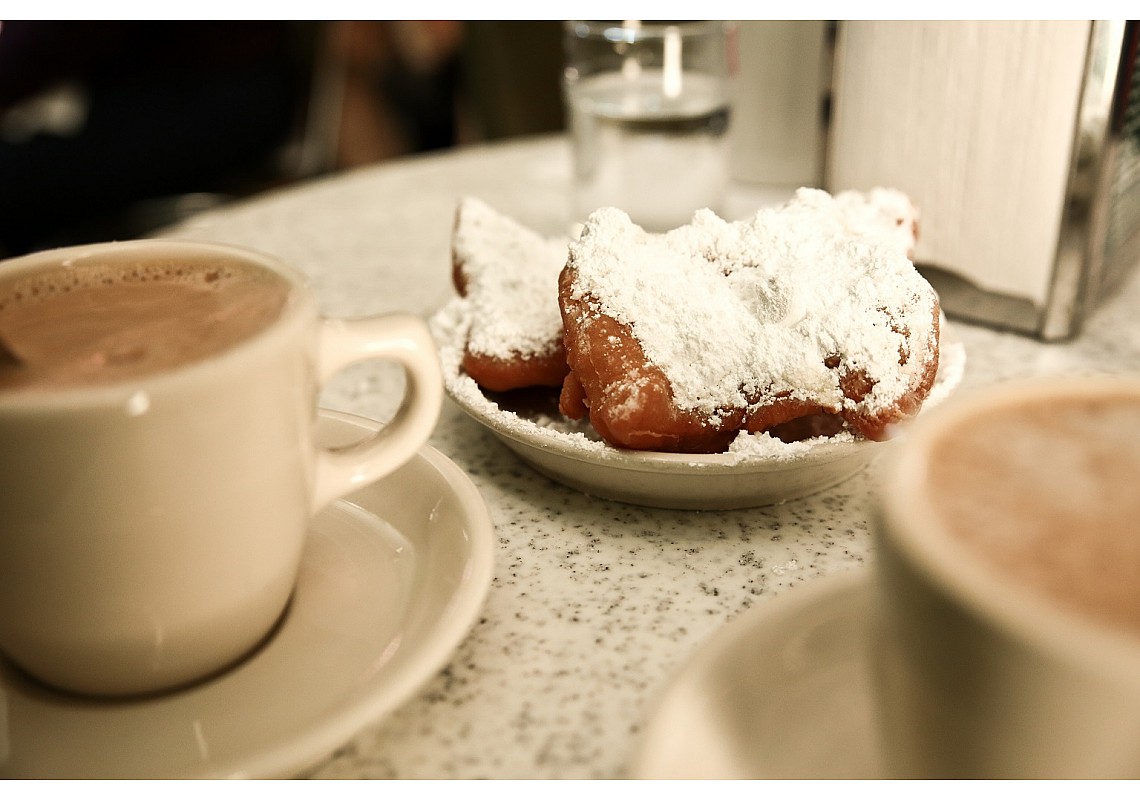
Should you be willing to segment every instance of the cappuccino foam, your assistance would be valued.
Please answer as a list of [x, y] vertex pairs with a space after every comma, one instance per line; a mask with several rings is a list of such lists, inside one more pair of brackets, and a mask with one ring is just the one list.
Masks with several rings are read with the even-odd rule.
[[1140, 635], [1140, 399], [1121, 395], [1063, 398], [1053, 404], [1025, 404], [992, 410], [971, 419], [934, 443], [927, 484], [933, 504], [951, 534], [1008, 579], [1032, 588], [1055, 602]]
[[266, 269], [226, 258], [129, 261], [122, 257], [64, 263], [0, 278], [0, 340], [11, 354], [0, 360], [0, 390], [71, 387], [108, 384], [155, 373], [208, 358], [256, 335], [280, 316], [291, 290], [290, 282]]

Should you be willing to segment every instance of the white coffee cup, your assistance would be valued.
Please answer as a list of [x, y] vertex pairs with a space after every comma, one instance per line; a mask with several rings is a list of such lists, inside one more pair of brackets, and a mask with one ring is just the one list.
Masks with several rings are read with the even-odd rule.
[[1140, 411], [1140, 377], [1016, 381], [952, 401], [917, 422], [887, 460], [878, 499], [877, 536], [878, 620], [872, 645], [885, 763], [892, 777], [917, 778], [1140, 778]]
[[[426, 442], [438, 418], [443, 392], [436, 350], [423, 321], [403, 313], [357, 320], [324, 320], [303, 275], [267, 255], [223, 245], [155, 240], [83, 246], [28, 255], [0, 263], [0, 340], [7, 339], [8, 385], [0, 362], [0, 651], [29, 674], [54, 687], [95, 695], [129, 695], [169, 689], [216, 674], [252, 651], [271, 632], [290, 600], [310, 518], [329, 502], [400, 467]], [[212, 353], [132, 373], [131, 360], [167, 334], [155, 332], [169, 315], [157, 313], [134, 344], [92, 349], [79, 366], [64, 366], [59, 376], [21, 382], [37, 335], [22, 344], [5, 324], [3, 292], [25, 278], [34, 286], [40, 274], [98, 275], [96, 263], [133, 294], [116, 310], [90, 316], [96, 328], [115, 315], [132, 315], [151, 302], [167, 302], [144, 286], [143, 280], [171, 281], [179, 265], [192, 265], [194, 280], [244, 281], [252, 287], [241, 302], [257, 304], [266, 291], [282, 298], [269, 320]], [[349, 363], [382, 358], [404, 366], [405, 397], [393, 420], [374, 438], [343, 450], [325, 451], [314, 441], [321, 384]], [[257, 317], [247, 306], [237, 306], [217, 315], [241, 325]], [[215, 318], [183, 341], [209, 340], [226, 326]], [[80, 373], [93, 364], [125, 369], [108, 379]], [[48, 341], [44, 353], [83, 349], [83, 341], [59, 348]], [[123, 277], [132, 265], [142, 270], [142, 279]], [[57, 312], [70, 320], [74, 308]]]

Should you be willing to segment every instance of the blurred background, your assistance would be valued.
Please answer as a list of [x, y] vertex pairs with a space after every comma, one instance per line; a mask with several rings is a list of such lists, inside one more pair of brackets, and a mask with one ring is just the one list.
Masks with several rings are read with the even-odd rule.
[[58, 245], [137, 236], [211, 206], [330, 172], [454, 146], [561, 130], [564, 124], [560, 85], [562, 51], [559, 21], [188, 22], [46, 22], [0, 21], [0, 258]]
[[[564, 131], [562, 21], [398, 21], [308, 22], [0, 22], [0, 258], [55, 246], [142, 236], [209, 208], [334, 172], [457, 147]], [[733, 26], [736, 58], [729, 146], [731, 179], [762, 188], [868, 188], [881, 182], [907, 191], [923, 209], [923, 237], [915, 258], [940, 291], [945, 309], [1018, 330], [1069, 330], [1081, 303], [1062, 299], [1078, 289], [1091, 298], [1135, 266], [1140, 202], [1136, 21], [910, 21], [744, 20]], [[1089, 228], [1094, 202], [1107, 230]], [[1081, 276], [1055, 293], [1055, 281], [1069, 274]], [[1082, 258], [1086, 238], [1099, 261]], [[1057, 270], [1056, 255], [1078, 266]]]

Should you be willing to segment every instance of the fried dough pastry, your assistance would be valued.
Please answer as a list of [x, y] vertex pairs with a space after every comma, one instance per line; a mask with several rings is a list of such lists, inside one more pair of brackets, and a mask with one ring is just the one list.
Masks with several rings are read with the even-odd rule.
[[802, 189], [782, 208], [761, 210], [750, 220], [730, 224], [709, 211], [698, 211], [690, 225], [662, 234], [647, 234], [618, 209], [600, 209], [590, 216], [559, 278], [559, 297], [569, 374], [563, 383], [559, 409], [574, 419], [587, 415], [600, 436], [613, 446], [679, 452], [720, 452], [741, 431], [798, 437], [804, 431], [832, 431], [844, 424], [873, 441], [887, 438], [891, 425], [916, 414], [933, 383], [938, 363], [939, 304], [933, 289], [916, 271], [897, 240], [873, 225], [869, 232], [826, 191]]
[[545, 238], [474, 197], [462, 198], [456, 212], [452, 240], [452, 277], [456, 290], [470, 302], [470, 326], [462, 362], [463, 369], [481, 387], [495, 392], [533, 386], [560, 387], [568, 371], [562, 341], [562, 325], [557, 299], [558, 274], [566, 262], [568, 238]]

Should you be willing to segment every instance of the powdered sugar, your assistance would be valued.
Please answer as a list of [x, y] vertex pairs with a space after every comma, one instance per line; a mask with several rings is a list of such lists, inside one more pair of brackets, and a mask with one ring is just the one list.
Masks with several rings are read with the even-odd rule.
[[880, 237], [910, 257], [916, 245], [919, 213], [905, 193], [895, 189], [876, 187], [865, 193], [852, 190], [843, 191], [835, 195], [835, 201], [852, 230]]
[[806, 456], [823, 443], [854, 443], [857, 439], [854, 433], [845, 429], [830, 437], [815, 437], [794, 442], [785, 442], [767, 433], [753, 434], [741, 431], [730, 445], [728, 452], [743, 460], [762, 460], [791, 461]]
[[[910, 347], [900, 329], [907, 328], [918, 347], [933, 347], [933, 291], [899, 247], [894, 219], [880, 231], [866, 222], [871, 217], [862, 206], [855, 215], [824, 191], [801, 188], [792, 200], [778, 209], [762, 209], [748, 221], [729, 223], [707, 210], [697, 212], [690, 225], [657, 235], [644, 232], [617, 208], [598, 209], [587, 221], [580, 239], [570, 245], [570, 264], [577, 269], [576, 298], [594, 302], [599, 310], [630, 326], [648, 358], [666, 373], [678, 406], [713, 416], [722, 408], [747, 406], [753, 398], [764, 402], [779, 394], [869, 413], [893, 406], [916, 382], [923, 358], [911, 358], [900, 368], [900, 354]], [[836, 371], [824, 363], [836, 355], [847, 370], [864, 370], [875, 384], [859, 403], [843, 397]]]
[[566, 261], [568, 238], [546, 238], [496, 211], [478, 198], [466, 197], [460, 202], [452, 244], [453, 256], [466, 281], [472, 322], [468, 346], [473, 353], [506, 359], [516, 356], [545, 355], [551, 353], [561, 340], [562, 324], [557, 298], [558, 276]]

